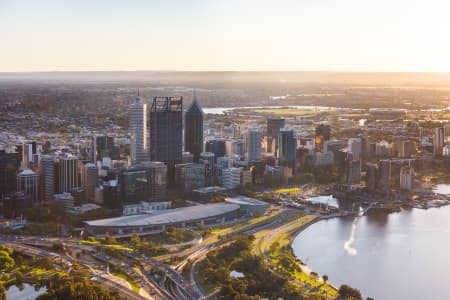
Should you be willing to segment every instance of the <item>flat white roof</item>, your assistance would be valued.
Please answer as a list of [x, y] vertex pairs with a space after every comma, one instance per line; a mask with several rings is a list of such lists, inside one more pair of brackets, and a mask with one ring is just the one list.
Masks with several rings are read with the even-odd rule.
[[236, 204], [223, 202], [219, 203], [202, 205], [155, 211], [149, 214], [145, 214], [126, 216], [88, 221], [83, 222], [86, 224], [93, 227], [125, 227], [129, 226], [131, 227], [159, 225], [195, 221], [217, 216], [238, 210], [240, 206]]
[[225, 200], [226, 202], [235, 204], [240, 205], [268, 205], [268, 203], [260, 200], [255, 199], [239, 195], [241, 196], [227, 197]]

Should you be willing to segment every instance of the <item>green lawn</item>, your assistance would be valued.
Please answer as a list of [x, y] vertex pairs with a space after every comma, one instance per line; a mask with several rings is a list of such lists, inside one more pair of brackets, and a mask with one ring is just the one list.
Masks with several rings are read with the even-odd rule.
[[[326, 295], [331, 299], [335, 299], [337, 296], [337, 290], [332, 286], [314, 278], [305, 272], [296, 270], [292, 271], [284, 268], [279, 259], [281, 255], [290, 257], [291, 261], [295, 261], [296, 267], [302, 267], [298, 261], [296, 261], [296, 257], [286, 250], [283, 250], [284, 247], [289, 245], [294, 237], [292, 234], [302, 226], [314, 220], [317, 216], [305, 215], [300, 218], [298, 222], [296, 222], [287, 228], [272, 240], [268, 242], [265, 249], [269, 259], [269, 264], [270, 264], [278, 269], [288, 273], [304, 284], [305, 287], [316, 288]], [[263, 250], [264, 238], [270, 230], [265, 230], [267, 231], [260, 232], [255, 235], [258, 240], [258, 250], [261, 254]]]
[[140, 289], [140, 287], [132, 277], [126, 273], [116, 267], [112, 266], [110, 266], [110, 272], [115, 276], [121, 278], [125, 280], [129, 283], [131, 287], [134, 292], [139, 293]]

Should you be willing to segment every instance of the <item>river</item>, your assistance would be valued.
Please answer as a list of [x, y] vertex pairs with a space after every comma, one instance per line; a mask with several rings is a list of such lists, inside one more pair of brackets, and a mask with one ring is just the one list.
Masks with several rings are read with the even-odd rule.
[[45, 287], [36, 287], [32, 285], [24, 283], [20, 288], [16, 286], [11, 286], [7, 291], [7, 295], [6, 299], [9, 300], [33, 300], [37, 298], [41, 294], [45, 293], [46, 289]]
[[[372, 297], [378, 300], [421, 300], [425, 299], [442, 300], [450, 300], [450, 285], [446, 283], [450, 268], [450, 206], [425, 210], [415, 209], [390, 214], [378, 212], [356, 219], [352, 217], [346, 218], [337, 218], [318, 222], [312, 225], [299, 234], [294, 240], [292, 246], [296, 255], [313, 270], [321, 275], [327, 274], [331, 283], [339, 287], [343, 282], [362, 291], [363, 297]], [[441, 185], [437, 188], [441, 193], [450, 192], [450, 186]]]

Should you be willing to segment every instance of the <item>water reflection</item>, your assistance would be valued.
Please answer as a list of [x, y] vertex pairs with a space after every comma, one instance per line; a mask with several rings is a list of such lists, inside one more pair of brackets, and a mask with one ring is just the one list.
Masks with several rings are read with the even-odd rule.
[[[396, 300], [400, 299], [417, 300], [429, 299], [438, 300], [450, 300], [450, 285], [443, 284], [450, 268], [450, 209], [450, 205], [445, 207], [422, 210], [416, 209], [389, 214], [381, 212], [374, 212], [360, 218], [354, 227], [355, 217], [337, 218], [319, 222], [311, 226], [301, 233], [293, 242], [294, 253], [315, 271], [321, 275], [327, 274], [331, 283], [337, 286], [343, 283], [359, 288], [365, 296], [383, 300]], [[344, 246], [354, 232], [351, 246], [357, 252], [353, 255], [349, 255]]]

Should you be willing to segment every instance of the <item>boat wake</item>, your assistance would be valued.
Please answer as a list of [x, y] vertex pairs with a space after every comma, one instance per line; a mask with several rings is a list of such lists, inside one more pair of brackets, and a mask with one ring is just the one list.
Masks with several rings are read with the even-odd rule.
[[350, 237], [349, 238], [344, 244], [344, 249], [348, 255], [354, 256], [357, 255], [357, 251], [352, 245], [354, 241], [357, 222], [359, 218], [360, 217], [356, 217], [353, 222], [352, 224], [352, 228]]

